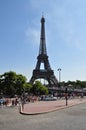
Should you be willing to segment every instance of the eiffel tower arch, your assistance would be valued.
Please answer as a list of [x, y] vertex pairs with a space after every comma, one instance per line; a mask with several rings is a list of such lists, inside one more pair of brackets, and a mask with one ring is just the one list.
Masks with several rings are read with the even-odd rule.
[[[55, 72], [51, 69], [48, 58], [46, 47], [45, 32], [45, 19], [42, 15], [41, 22], [41, 31], [40, 42], [39, 51], [39, 55], [37, 57], [37, 63], [35, 69], [33, 71], [32, 76], [30, 80], [30, 84], [31, 82], [33, 84], [35, 80], [39, 79], [43, 79], [48, 81], [48, 86], [51, 87], [55, 86], [56, 88], [58, 85], [58, 81], [55, 76], [54, 73]], [[41, 64], [45, 65], [44, 66], [44, 69], [41, 69]]]

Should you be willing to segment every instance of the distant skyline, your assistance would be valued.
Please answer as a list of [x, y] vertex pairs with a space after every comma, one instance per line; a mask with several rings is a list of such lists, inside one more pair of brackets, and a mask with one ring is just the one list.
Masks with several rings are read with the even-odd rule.
[[0, 3], [0, 62], [0, 74], [3, 74], [4, 72], [13, 71], [22, 74], [26, 76], [28, 81], [29, 81], [32, 75], [32, 72], [36, 65], [37, 61], [37, 57], [39, 53], [40, 37], [41, 26], [40, 22], [42, 15], [43, 14], [45, 18], [45, 31], [46, 37], [47, 55], [49, 56], [49, 60], [51, 68], [54, 70], [55, 75], [59, 81], [59, 75], [58, 68], [61, 68], [61, 81], [67, 81], [69, 80], [74, 81], [79, 80], [86, 81], [86, 27], [86, 0], [53, 0], [1, 0]]

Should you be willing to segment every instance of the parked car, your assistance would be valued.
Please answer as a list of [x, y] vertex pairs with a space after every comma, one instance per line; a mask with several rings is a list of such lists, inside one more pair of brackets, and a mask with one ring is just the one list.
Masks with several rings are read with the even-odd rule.
[[57, 97], [51, 97], [47, 96], [49, 97], [45, 97], [44, 96], [43, 101], [53, 101], [57, 100]]

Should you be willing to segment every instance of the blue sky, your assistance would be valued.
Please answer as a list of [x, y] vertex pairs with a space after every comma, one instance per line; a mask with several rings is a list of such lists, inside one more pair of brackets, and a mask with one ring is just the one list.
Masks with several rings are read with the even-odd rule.
[[58, 79], [58, 70], [59, 66], [62, 70], [61, 71], [61, 81], [65, 81], [72, 80], [72, 81], [79, 80], [86, 80], [86, 0], [0, 0], [0, 74], [4, 74], [2, 73], [12, 70], [10, 71], [15, 71], [16, 73], [20, 73], [26, 76], [28, 80], [31, 78], [33, 69], [35, 68], [37, 60], [38, 52], [39, 52], [40, 36], [40, 20], [42, 16], [42, 12], [43, 12], [45, 19], [46, 40], [47, 52], [48, 55], [51, 68], [53, 69], [56, 76]]

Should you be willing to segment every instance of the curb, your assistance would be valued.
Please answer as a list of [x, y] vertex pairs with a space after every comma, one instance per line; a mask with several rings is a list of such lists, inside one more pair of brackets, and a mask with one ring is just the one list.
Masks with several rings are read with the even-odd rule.
[[58, 106], [56, 109], [52, 109], [47, 111], [38, 112], [34, 113], [30, 113], [24, 112], [22, 111], [22, 107], [20, 105], [19, 109], [19, 113], [23, 115], [35, 115], [44, 114], [52, 112], [57, 111], [71, 107], [84, 103], [86, 103], [86, 100], [85, 102], [81, 102], [76, 104], [72, 104], [68, 106], [66, 106], [66, 105], [58, 108]]

